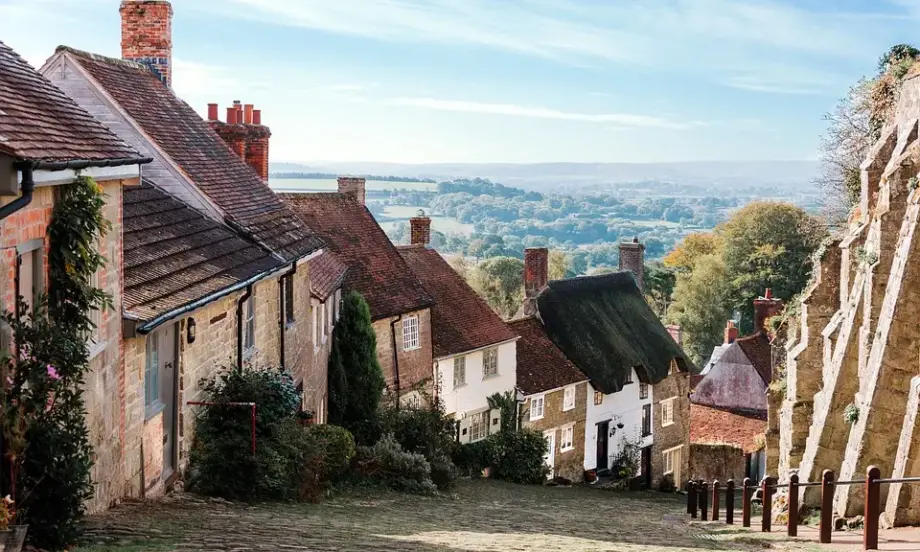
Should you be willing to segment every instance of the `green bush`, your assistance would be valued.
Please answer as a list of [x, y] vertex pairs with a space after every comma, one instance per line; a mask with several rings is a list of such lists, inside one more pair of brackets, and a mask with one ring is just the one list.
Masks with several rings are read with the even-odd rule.
[[368, 480], [380, 483], [395, 490], [424, 494], [434, 493], [437, 489], [431, 478], [431, 466], [423, 455], [404, 451], [392, 435], [386, 435], [372, 446], [358, 446], [354, 462], [355, 473]]
[[453, 458], [455, 464], [463, 471], [472, 475], [476, 475], [485, 468], [496, 465], [499, 461], [500, 456], [499, 443], [497, 437], [493, 437], [475, 442], [461, 445], [457, 449]]
[[676, 488], [673, 476], [671, 474], [667, 474], [662, 476], [658, 484], [658, 490], [661, 492], [670, 493], [674, 492]]
[[404, 451], [423, 455], [431, 466], [432, 476], [440, 490], [450, 488], [458, 479], [458, 472], [451, 460], [459, 446], [456, 441], [457, 429], [457, 422], [445, 414], [440, 403], [435, 402], [433, 406], [422, 408], [396, 408], [392, 404], [382, 408], [379, 417], [379, 434], [384, 435], [392, 435]]
[[317, 502], [324, 496], [329, 483], [342, 478], [348, 474], [351, 461], [355, 453], [354, 437], [345, 428], [329, 425], [314, 425], [301, 429], [304, 434], [302, 462], [297, 477], [299, 499]]
[[498, 454], [498, 461], [495, 467], [495, 477], [516, 483], [535, 484], [545, 481], [549, 469], [544, 462], [544, 456], [547, 451], [547, 443], [541, 432], [528, 428], [516, 432], [502, 431], [488, 438], [497, 440]]

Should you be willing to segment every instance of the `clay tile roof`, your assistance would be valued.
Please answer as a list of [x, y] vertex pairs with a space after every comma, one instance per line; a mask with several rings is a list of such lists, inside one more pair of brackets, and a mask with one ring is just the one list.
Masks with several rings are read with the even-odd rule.
[[520, 336], [517, 346], [517, 386], [527, 395], [546, 391], [588, 380], [586, 376], [559, 350], [546, 334], [540, 321], [535, 318], [524, 318], [508, 322], [512, 330]]
[[768, 386], [772, 381], [772, 348], [768, 337], [763, 332], [759, 332], [753, 335], [738, 339], [734, 342], [740, 347], [762, 379]]
[[141, 155], [111, 132], [49, 81], [42, 76], [9, 47], [0, 42], [0, 151], [24, 160], [54, 162], [83, 160], [96, 161], [123, 159], [140, 159]]
[[746, 452], [753, 452], [760, 448], [756, 441], [758, 436], [764, 434], [767, 430], [767, 420], [764, 414], [745, 413], [719, 409], [691, 403], [690, 416], [690, 440], [692, 444], [730, 444], [740, 447]]
[[373, 321], [434, 306], [433, 300], [368, 210], [352, 197], [337, 193], [320, 193], [316, 194], [279, 194], [283, 199], [306, 224], [320, 235], [327, 245], [348, 267], [344, 285], [361, 293], [368, 302]]
[[435, 358], [457, 354], [515, 339], [516, 335], [509, 327], [445, 260], [437, 251], [419, 246], [404, 246], [397, 249], [435, 302], [431, 318], [433, 349]]
[[312, 294], [321, 300], [325, 300], [334, 292], [342, 286], [347, 272], [347, 265], [336, 255], [330, 251], [326, 250], [319, 256], [309, 261], [309, 272], [311, 284], [311, 290]]
[[230, 220], [285, 260], [290, 260], [304, 256], [322, 247], [322, 243], [283, 203], [251, 167], [230, 149], [227, 145], [189, 105], [180, 99], [143, 65], [83, 52], [60, 46], [58, 51], [70, 56], [94, 79], [168, 156], [174, 161], [205, 195], [227, 215]]
[[241, 238], [226, 226], [214, 221], [155, 187], [154, 183], [144, 180], [142, 185], [125, 188], [123, 220], [124, 236], [124, 307], [127, 315], [145, 322], [275, 268], [277, 263], [266, 249]]

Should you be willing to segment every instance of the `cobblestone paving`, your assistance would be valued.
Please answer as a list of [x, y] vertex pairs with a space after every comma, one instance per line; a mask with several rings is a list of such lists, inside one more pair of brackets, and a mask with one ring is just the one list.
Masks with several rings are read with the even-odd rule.
[[158, 502], [125, 504], [91, 520], [87, 541], [77, 552], [123, 552], [293, 550], [352, 552], [383, 551], [434, 552], [463, 551], [552, 551], [667, 552], [709, 550], [755, 551], [769, 546], [743, 530], [687, 523], [681, 497], [654, 493], [617, 493], [588, 488], [558, 488], [518, 486], [492, 481], [466, 481], [450, 496], [428, 497], [383, 493], [365, 493], [331, 499], [322, 504], [279, 504], [245, 505], [186, 495], [177, 495]]

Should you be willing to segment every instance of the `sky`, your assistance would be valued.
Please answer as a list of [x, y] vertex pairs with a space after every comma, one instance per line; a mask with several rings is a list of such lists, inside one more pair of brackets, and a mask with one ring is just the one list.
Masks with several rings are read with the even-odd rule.
[[[173, 0], [173, 90], [204, 115], [210, 101], [225, 107], [235, 100], [256, 104], [272, 131], [271, 161], [365, 161], [411, 163], [458, 162], [466, 163], [735, 161], [817, 159], [824, 114], [859, 78], [874, 74], [879, 56], [895, 43], [920, 43], [920, 0], [281, 0]], [[0, 0], [0, 39], [38, 67], [61, 45], [120, 57], [119, 0]]]

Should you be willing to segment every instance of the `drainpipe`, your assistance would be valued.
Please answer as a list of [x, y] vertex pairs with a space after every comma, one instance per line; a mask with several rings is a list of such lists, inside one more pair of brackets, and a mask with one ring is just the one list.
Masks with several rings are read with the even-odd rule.
[[293, 287], [293, 277], [296, 273], [297, 269], [296, 261], [292, 264], [292, 268], [287, 272], [282, 274], [279, 278], [279, 307], [280, 351], [280, 366], [283, 371], [285, 368], [285, 343], [286, 321], [287, 315], [286, 311], [285, 290], [286, 284], [284, 279], [291, 277], [289, 283]]
[[33, 165], [29, 162], [20, 162], [13, 165], [22, 171], [21, 194], [19, 197], [8, 204], [0, 208], [0, 220], [29, 205], [33, 198], [35, 184], [33, 178]]
[[243, 321], [243, 305], [252, 296], [252, 286], [248, 285], [243, 295], [238, 299], [236, 312], [237, 324], [237, 367], [242, 367], [243, 363], [243, 329], [242, 325]]
[[402, 321], [402, 315], [398, 315], [391, 323], [391, 334], [393, 349], [394, 379], [396, 391], [396, 409], [399, 410], [400, 404], [399, 405], [400, 393], [400, 376], [399, 369], [398, 352], [395, 327], [396, 324]]

